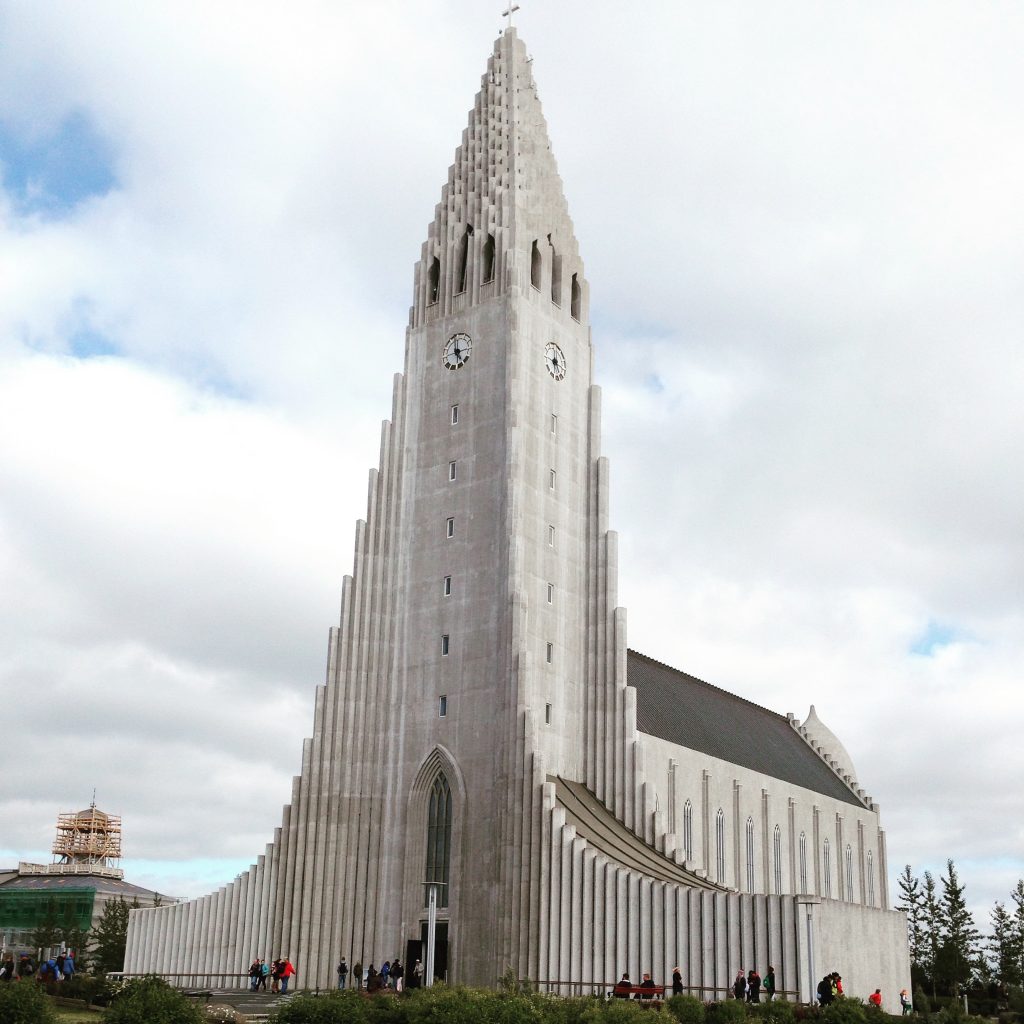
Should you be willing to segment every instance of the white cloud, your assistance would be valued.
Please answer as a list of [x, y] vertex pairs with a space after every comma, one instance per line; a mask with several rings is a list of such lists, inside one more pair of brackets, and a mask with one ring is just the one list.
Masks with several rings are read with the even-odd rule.
[[[1019, 452], [1024, 448], [1023, 260], [1020, 15], [955, 3], [879, 7], [794, 3], [768, 11], [655, 3], [638, 10], [573, 1], [520, 14], [591, 282], [598, 379], [605, 387], [605, 449], [613, 461], [613, 524], [622, 534], [622, 592], [633, 646], [775, 709], [803, 715], [812, 701], [849, 748], [865, 786], [883, 806], [893, 878], [904, 861], [939, 872], [952, 855], [979, 905], [1004, 896], [1023, 870], [1019, 799], [1024, 542]], [[0, 118], [10, 130], [40, 132], [83, 109], [115, 153], [116, 189], [49, 223], [20, 219], [0, 196], [0, 683], [29, 698], [4, 708], [3, 776], [31, 762], [43, 778], [0, 804], [0, 856], [43, 855], [55, 812], [85, 803], [95, 783], [101, 805], [124, 816], [129, 853], [158, 888], [185, 895], [208, 889], [220, 867], [260, 853], [289, 794], [339, 592], [402, 345], [414, 263], [500, 19], [469, 0], [439, 6], [315, 4], [151, 5], [127, 18], [122, 4], [45, 8], [1, 5]], [[74, 333], [85, 328], [110, 340], [118, 357], [72, 359]], [[925, 657], [912, 651], [935, 622], [952, 637]]]

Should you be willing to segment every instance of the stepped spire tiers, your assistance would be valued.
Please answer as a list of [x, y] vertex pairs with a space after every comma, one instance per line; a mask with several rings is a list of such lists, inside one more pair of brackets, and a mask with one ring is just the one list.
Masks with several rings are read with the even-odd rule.
[[314, 725], [279, 829], [252, 867], [218, 892], [178, 907], [132, 912], [126, 970], [188, 975], [242, 971], [253, 957], [290, 956], [303, 985], [331, 985], [336, 962], [425, 961], [429, 884], [438, 894], [435, 972], [447, 980], [492, 985], [510, 968], [520, 977], [589, 985], [601, 992], [625, 971], [664, 980], [680, 964], [685, 983], [707, 999], [726, 992], [738, 966], [774, 964], [780, 987], [810, 998], [818, 970], [840, 964], [854, 991], [910, 984], [904, 924], [888, 907], [883, 834], [875, 806], [837, 773], [789, 720], [627, 649], [625, 611], [617, 606], [617, 542], [608, 525], [609, 470], [600, 453], [600, 392], [593, 384], [587, 282], [526, 50], [511, 26], [497, 40], [416, 266], [403, 372], [395, 380], [392, 415], [382, 429], [380, 467], [371, 472], [367, 518], [357, 524], [352, 576], [344, 578], [340, 621], [330, 632], [326, 683], [316, 690]]

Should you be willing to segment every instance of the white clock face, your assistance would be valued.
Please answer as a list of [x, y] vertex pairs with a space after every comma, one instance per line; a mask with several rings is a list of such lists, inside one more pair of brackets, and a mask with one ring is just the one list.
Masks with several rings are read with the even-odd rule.
[[448, 340], [445, 346], [443, 354], [443, 362], [446, 368], [450, 370], [461, 368], [466, 362], [470, 355], [472, 344], [470, 336], [465, 333], [457, 333]]
[[564, 354], [558, 345], [554, 343], [548, 343], [545, 349], [545, 361], [549, 374], [556, 380], [560, 381], [565, 377], [566, 369], [566, 364]]

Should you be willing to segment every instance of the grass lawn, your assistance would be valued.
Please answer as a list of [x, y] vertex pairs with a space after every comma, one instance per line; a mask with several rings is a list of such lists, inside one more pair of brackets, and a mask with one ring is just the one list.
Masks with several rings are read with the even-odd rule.
[[57, 1020], [64, 1024], [83, 1024], [83, 1022], [90, 1022], [93, 1024], [102, 1020], [102, 1012], [98, 1011], [75, 1009], [71, 1009], [56, 1007]]

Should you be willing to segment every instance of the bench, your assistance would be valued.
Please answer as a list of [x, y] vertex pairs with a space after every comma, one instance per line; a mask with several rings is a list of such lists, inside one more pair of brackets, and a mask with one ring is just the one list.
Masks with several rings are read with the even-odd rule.
[[662, 1005], [666, 989], [665, 985], [655, 985], [649, 986], [635, 985], [625, 986], [617, 984], [611, 991], [612, 998], [632, 998], [638, 1000], [647, 1005]]

